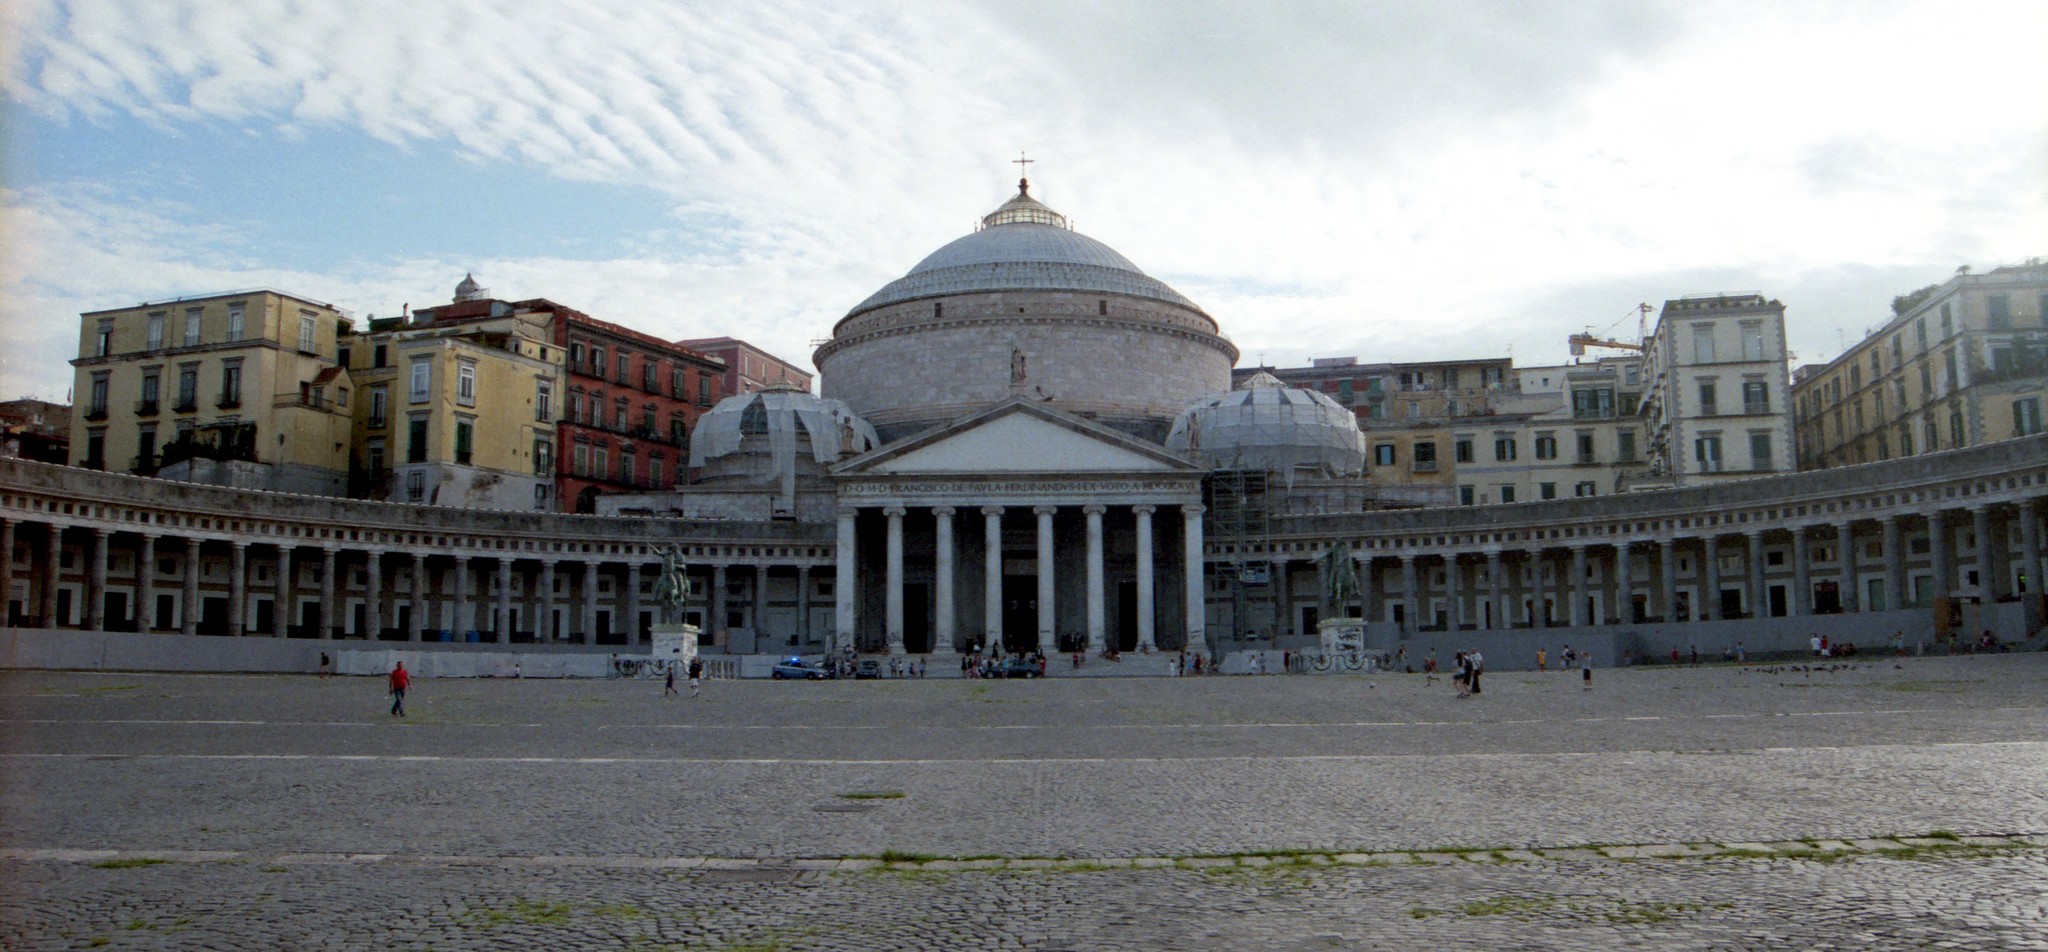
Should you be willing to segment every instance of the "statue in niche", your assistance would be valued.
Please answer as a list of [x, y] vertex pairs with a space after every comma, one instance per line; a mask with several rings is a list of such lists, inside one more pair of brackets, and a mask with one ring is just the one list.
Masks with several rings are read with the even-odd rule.
[[1321, 560], [1324, 587], [1322, 608], [1325, 618], [1349, 617], [1351, 604], [1358, 599], [1361, 587], [1354, 560], [1346, 543], [1334, 543]]
[[1022, 349], [1013, 345], [1011, 357], [1010, 380], [1013, 385], [1024, 383], [1028, 376], [1027, 357]]

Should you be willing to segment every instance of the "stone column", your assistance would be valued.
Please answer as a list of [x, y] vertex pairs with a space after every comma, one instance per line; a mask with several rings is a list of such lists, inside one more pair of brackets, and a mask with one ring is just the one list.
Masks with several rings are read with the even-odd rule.
[[834, 586], [835, 608], [833, 650], [851, 650], [856, 644], [855, 586], [856, 574], [856, 525], [857, 509], [843, 508], [837, 512], [837, 540], [835, 548], [835, 582]]
[[1204, 587], [1203, 529], [1201, 519], [1204, 508], [1198, 504], [1191, 503], [1182, 505], [1185, 543], [1185, 581], [1184, 585], [1186, 605], [1187, 649], [1191, 655], [1206, 655], [1206, 595]]
[[380, 638], [384, 623], [382, 551], [372, 549], [365, 552], [367, 582], [365, 597], [365, 630], [361, 635], [367, 640], [374, 641]]
[[[580, 626], [584, 644], [595, 644], [597, 636], [596, 616], [598, 604], [598, 562], [585, 560], [576, 562], [581, 595], [581, 613]], [[718, 569], [721, 593], [723, 590], [723, 566]]]
[[1058, 507], [1040, 506], [1033, 509], [1036, 518], [1037, 565], [1036, 570], [1038, 605], [1037, 617], [1039, 650], [1048, 655], [1057, 653], [1054, 572], [1054, 546], [1053, 519]]
[[1631, 543], [1624, 541], [1615, 544], [1613, 548], [1615, 597], [1614, 604], [1615, 617], [1623, 626], [1637, 623], [1633, 608], [1633, 573]]
[[470, 588], [470, 557], [466, 555], [453, 556], [453, 581], [452, 585], [455, 608], [453, 614], [454, 637], [458, 640], [466, 640], [468, 631], [475, 630], [473, 597]]
[[[192, 537], [187, 539], [183, 596], [183, 611], [181, 621], [181, 633], [189, 636], [197, 634], [200, 615], [200, 585], [202, 562], [203, 539]], [[52, 582], [56, 577], [53, 570]]]
[[1399, 555], [1401, 567], [1403, 614], [1404, 618], [1402, 631], [1409, 633], [1420, 631], [1420, 622], [1418, 608], [1418, 583], [1416, 571], [1416, 555], [1412, 553]]
[[1790, 601], [1789, 612], [1795, 616], [1803, 616], [1811, 614], [1810, 539], [1807, 525], [1792, 526], [1794, 574], [1792, 597]]
[[999, 506], [987, 506], [980, 510], [984, 518], [984, 590], [983, 635], [984, 649], [999, 654], [1003, 649], [1002, 626], [1003, 622], [1001, 517], [1004, 510]]
[[2029, 632], [2037, 631], [2042, 625], [2042, 580], [2040, 574], [2042, 550], [2038, 520], [2031, 499], [2016, 503], [2014, 515], [2020, 529], [2025, 590], [2023, 597], [2026, 625]]
[[957, 509], [949, 506], [939, 506], [932, 509], [935, 519], [935, 578], [933, 638], [930, 653], [937, 656], [950, 657], [956, 654], [955, 558], [954, 519]]
[[1105, 650], [1106, 626], [1105, 620], [1104, 555], [1102, 518], [1105, 508], [1099, 505], [1083, 506], [1086, 531], [1086, 588], [1085, 601], [1088, 653], [1099, 654]]
[[1580, 627], [1591, 623], [1591, 619], [1585, 618], [1585, 609], [1588, 601], [1585, 582], [1587, 571], [1587, 547], [1581, 544], [1570, 546], [1572, 579], [1569, 588], [1571, 604], [1567, 617], [1571, 626]]
[[84, 629], [97, 632], [105, 630], [104, 604], [108, 563], [108, 531], [101, 528], [92, 528], [90, 532], [91, 557], [85, 597]]
[[710, 612], [713, 617], [707, 619], [707, 629], [715, 632], [715, 644], [729, 649], [730, 642], [727, 634], [728, 628], [727, 623], [729, 610], [728, 601], [728, 573], [725, 565], [714, 565], [713, 570], [713, 590], [710, 601]]
[[1747, 547], [1746, 557], [1748, 572], [1749, 615], [1752, 619], [1768, 617], [1768, 603], [1765, 576], [1765, 556], [1761, 530], [1745, 532]]
[[403, 640], [417, 642], [421, 640], [423, 627], [439, 628], [439, 617], [429, 618], [427, 594], [428, 570], [426, 556], [404, 552], [401, 556], [410, 564], [408, 597], [412, 608], [408, 630], [403, 633]]
[[1360, 582], [1359, 589], [1359, 617], [1368, 621], [1375, 619], [1384, 614], [1380, 609], [1381, 586], [1376, 573], [1376, 560], [1370, 553], [1361, 553], [1353, 557]]
[[[1889, 515], [1882, 519], [1882, 542], [1884, 554], [1885, 584], [1888, 602], [1887, 607], [1894, 610], [1910, 607], [1911, 603], [1908, 590], [1904, 546], [1902, 539], [1903, 528], [1901, 516]], [[2029, 575], [2030, 586], [2039, 589], [2030, 568]]]
[[1719, 536], [1709, 535], [1701, 538], [1703, 572], [1702, 576], [1700, 604], [1696, 606], [1695, 617], [1702, 621], [1721, 619], [1720, 596], [1722, 581], [1720, 570], [1720, 559]]
[[1488, 579], [1488, 597], [1492, 617], [1488, 627], [1494, 629], [1508, 629], [1512, 627], [1512, 613], [1503, 592], [1502, 575], [1502, 553], [1498, 548], [1485, 550], [1486, 568]]
[[556, 638], [554, 614], [554, 596], [557, 579], [557, 561], [549, 556], [540, 560], [540, 579], [539, 616], [534, 626], [535, 642], [553, 642]]
[[1838, 528], [1838, 542], [1841, 576], [1840, 584], [1842, 607], [1845, 612], [1861, 612], [1861, 598], [1857, 583], [1857, 567], [1853, 523], [1845, 521]]
[[[625, 645], [634, 647], [640, 643], [639, 620], [642, 608], [640, 594], [642, 575], [642, 564], [630, 558], [623, 565], [623, 578], [626, 585], [625, 600]], [[762, 591], [765, 591], [765, 569], [758, 580], [762, 583]]]
[[1993, 540], [1990, 506], [1972, 507], [1973, 531], [1975, 539], [1975, 552], [1981, 600], [1986, 604], [1994, 602], [2003, 594], [2006, 587], [2000, 577]]
[[45, 546], [43, 571], [39, 592], [38, 628], [58, 628], [57, 605], [57, 594], [62, 568], [61, 552], [62, 544], [62, 525], [49, 523]]
[[[154, 579], [156, 571], [155, 547], [157, 539], [156, 534], [142, 534], [135, 575], [137, 632], [150, 633], [154, 628]], [[7, 563], [11, 564], [12, 552], [11, 538], [6, 540]], [[0, 599], [7, 598], [5, 591], [0, 591]]]
[[886, 652], [891, 655], [904, 654], [904, 583], [903, 518], [907, 511], [902, 507], [891, 506], [882, 510], [886, 520], [885, 549], [885, 622]]
[[1954, 580], [1953, 537], [1948, 528], [1945, 513], [1939, 509], [1926, 513], [1933, 577], [1930, 594], [1932, 598], [1946, 598], [1951, 595], [1955, 586]]
[[13, 621], [11, 611], [14, 549], [15, 520], [7, 519], [0, 519], [0, 628], [13, 628]]
[[238, 637], [245, 635], [245, 604], [247, 600], [246, 582], [247, 558], [247, 543], [236, 541], [231, 543], [231, 557], [229, 577], [230, 587], [228, 611], [228, 626], [230, 635]]
[[797, 564], [796, 592], [797, 633], [800, 646], [808, 647], [812, 641], [810, 614], [810, 576], [811, 566], [807, 563]]
[[280, 542], [277, 547], [272, 618], [272, 636], [277, 637], [287, 637], [294, 579], [291, 573], [292, 547]]
[[1445, 594], [1447, 603], [1446, 612], [1447, 628], [1452, 631], [1460, 630], [1463, 620], [1463, 599], [1461, 569], [1458, 552], [1453, 551], [1442, 556], [1446, 574]]
[[1662, 605], [1661, 616], [1666, 624], [1678, 622], [1676, 612], [1677, 580], [1677, 567], [1675, 555], [1676, 540], [1672, 538], [1658, 540], [1660, 582]]
[[513, 577], [513, 559], [508, 556], [500, 556], [497, 560], [496, 570], [497, 588], [494, 617], [492, 624], [492, 629], [500, 643], [510, 643], [513, 626], [511, 620], [511, 601]]
[[1140, 653], [1150, 653], [1156, 650], [1153, 532], [1152, 519], [1156, 507], [1149, 505], [1133, 506], [1136, 517], [1136, 584], [1137, 648]]
[[337, 549], [330, 545], [323, 545], [321, 549], [322, 555], [322, 565], [320, 573], [320, 590], [317, 617], [318, 630], [314, 636], [319, 639], [332, 639], [334, 635], [334, 614], [336, 607], [336, 587]]

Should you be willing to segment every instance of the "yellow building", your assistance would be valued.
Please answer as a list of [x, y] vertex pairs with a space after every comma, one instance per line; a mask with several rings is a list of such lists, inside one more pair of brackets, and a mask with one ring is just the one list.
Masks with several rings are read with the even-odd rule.
[[337, 339], [349, 332], [349, 318], [333, 306], [268, 288], [154, 302], [82, 314], [71, 424], [73, 465], [243, 488], [340, 496], [346, 489], [351, 383], [338, 361]]
[[1963, 269], [1947, 281], [1894, 299], [1892, 318], [1828, 364], [1799, 367], [1793, 385], [1799, 467], [1803, 469], [1828, 468], [1964, 447], [2041, 433], [2044, 390], [2048, 390], [2048, 262], [2039, 259], [1974, 275]]
[[371, 320], [369, 331], [348, 342], [352, 377], [358, 381], [351, 493], [380, 500], [473, 508], [554, 510], [555, 426], [561, 407], [563, 351], [549, 341], [549, 314], [514, 312], [499, 301], [422, 311], [408, 319]]

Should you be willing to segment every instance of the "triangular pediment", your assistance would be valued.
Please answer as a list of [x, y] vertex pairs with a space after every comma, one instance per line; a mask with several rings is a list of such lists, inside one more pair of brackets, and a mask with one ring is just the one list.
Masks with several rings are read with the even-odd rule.
[[952, 424], [884, 447], [843, 464], [835, 470], [842, 475], [890, 475], [1006, 473], [1192, 473], [1194, 467], [1170, 453], [1120, 432], [1030, 401], [1012, 400]]

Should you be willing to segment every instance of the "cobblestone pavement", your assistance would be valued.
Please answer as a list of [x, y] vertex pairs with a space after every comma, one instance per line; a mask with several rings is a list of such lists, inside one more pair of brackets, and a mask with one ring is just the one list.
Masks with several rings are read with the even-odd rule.
[[0, 676], [0, 948], [1320, 949], [1450, 947], [1575, 948], [2044, 948], [2048, 936], [2048, 655], [1860, 661], [1845, 667], [1599, 669], [1591, 692], [1572, 674], [1498, 673], [1475, 699], [1408, 675], [989, 682], [711, 682], [700, 700], [661, 698], [658, 682], [418, 681], [400, 720], [373, 679], [33, 673]]

